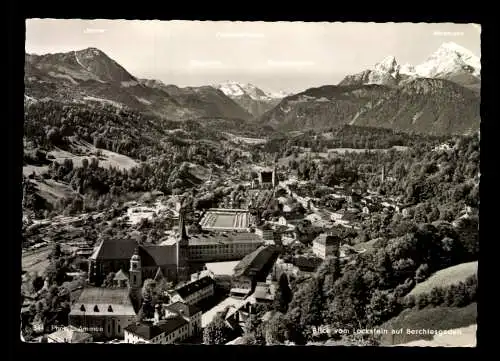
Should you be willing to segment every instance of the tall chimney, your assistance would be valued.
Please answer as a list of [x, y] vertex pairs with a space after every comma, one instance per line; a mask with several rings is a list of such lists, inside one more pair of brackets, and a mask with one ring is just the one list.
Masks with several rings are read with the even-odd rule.
[[153, 324], [156, 325], [158, 324], [161, 319], [160, 306], [161, 305], [157, 304], [156, 303], [154, 315], [154, 320]]
[[179, 214], [179, 230], [181, 239], [183, 240], [187, 239], [187, 234], [185, 224], [184, 214], [184, 210], [182, 209], [180, 209]]

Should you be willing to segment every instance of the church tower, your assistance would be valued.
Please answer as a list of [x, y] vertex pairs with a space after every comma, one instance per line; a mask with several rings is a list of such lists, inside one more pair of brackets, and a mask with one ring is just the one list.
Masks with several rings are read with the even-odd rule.
[[185, 222], [185, 216], [184, 211], [182, 208], [179, 213], [179, 233], [177, 238], [176, 247], [176, 257], [177, 277], [178, 281], [182, 281], [187, 279], [189, 275], [188, 272], [188, 260], [189, 238], [186, 231]]
[[136, 248], [133, 255], [130, 260], [129, 278], [129, 283], [132, 290], [136, 290], [141, 288], [142, 286], [142, 278], [141, 257], [140, 259], [138, 248]]

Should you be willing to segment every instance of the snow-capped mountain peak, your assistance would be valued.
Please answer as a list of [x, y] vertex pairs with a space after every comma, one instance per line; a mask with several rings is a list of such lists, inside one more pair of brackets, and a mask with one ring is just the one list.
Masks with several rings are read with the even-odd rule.
[[481, 68], [480, 58], [470, 51], [455, 43], [451, 42], [446, 42], [441, 45], [425, 62], [415, 67], [415, 70], [418, 76], [425, 77], [437, 77], [446, 74], [464, 71], [478, 77], [480, 76]]
[[339, 83], [340, 85], [359, 84], [379, 84], [395, 86], [410, 79], [419, 78], [437, 78], [450, 80], [462, 85], [475, 89], [480, 85], [480, 74], [481, 70], [480, 57], [476, 56], [473, 52], [453, 42], [445, 42], [421, 64], [414, 66], [409, 64], [399, 65], [394, 56], [388, 56], [371, 68], [356, 74], [347, 76]]
[[398, 65], [395, 57], [391, 55], [392, 56], [388, 56], [374, 66], [374, 70], [382, 72], [393, 73], [397, 71], [399, 67]]
[[212, 87], [219, 90], [234, 101], [249, 113], [255, 116], [260, 116], [278, 104], [282, 99], [290, 94], [283, 92], [275, 92], [265, 91], [249, 83], [241, 83], [234, 81], [226, 81], [222, 83], [213, 85]]
[[280, 91], [276, 92], [268, 93], [270, 97], [277, 99], [281, 99], [291, 95], [294, 93], [283, 91]]
[[248, 83], [244, 84], [233, 81], [226, 81], [226, 82], [219, 84], [214, 85], [214, 87], [222, 91], [226, 96], [231, 97], [241, 97], [246, 95], [254, 100], [269, 100], [278, 98], [282, 98], [288, 94], [284, 92], [271, 93], [273, 92], [267, 92], [259, 88], [252, 84]]

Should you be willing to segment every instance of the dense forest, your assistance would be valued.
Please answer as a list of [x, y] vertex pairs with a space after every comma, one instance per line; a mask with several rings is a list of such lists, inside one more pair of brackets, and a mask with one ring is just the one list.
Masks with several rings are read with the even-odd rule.
[[346, 125], [341, 125], [320, 131], [310, 130], [303, 132], [291, 132], [287, 133], [279, 132], [274, 132], [269, 135], [269, 140], [265, 145], [258, 147], [264, 151], [280, 153], [286, 156], [297, 152], [297, 148], [310, 148], [311, 152], [327, 152], [328, 149], [339, 148], [366, 149], [387, 149], [396, 146], [402, 146], [411, 147], [422, 143], [433, 144], [439, 144], [448, 138], [444, 136], [434, 136], [416, 133], [407, 133], [384, 128], [365, 127]]

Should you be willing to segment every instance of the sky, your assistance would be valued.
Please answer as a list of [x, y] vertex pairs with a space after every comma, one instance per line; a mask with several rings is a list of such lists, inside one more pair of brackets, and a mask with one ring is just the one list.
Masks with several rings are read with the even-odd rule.
[[312, 87], [338, 83], [345, 75], [357, 73], [369, 68], [389, 55], [395, 56], [399, 64], [421, 64], [444, 42], [454, 42], [480, 56], [480, 26], [476, 24], [426, 23], [337, 23], [194, 21], [41, 19], [27, 19], [25, 52], [37, 54], [64, 52], [92, 47], [100, 49], [136, 77], [160, 80], [167, 84], [182, 86], [193, 86], [208, 85], [229, 81], [254, 84], [264, 90], [296, 92]]

